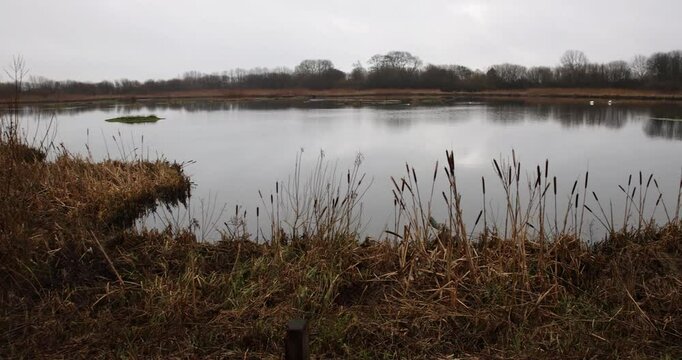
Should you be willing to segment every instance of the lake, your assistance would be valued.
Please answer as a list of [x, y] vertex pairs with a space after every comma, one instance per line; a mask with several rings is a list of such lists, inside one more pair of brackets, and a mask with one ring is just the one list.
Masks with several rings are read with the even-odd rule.
[[[628, 177], [633, 174], [632, 186], [639, 186], [639, 170], [643, 173], [644, 183], [652, 173], [662, 191], [668, 208], [675, 208], [682, 167], [682, 120], [682, 112], [682, 104], [628, 105], [597, 100], [593, 107], [587, 101], [571, 103], [526, 103], [519, 101], [466, 101], [442, 105], [422, 106], [403, 102], [378, 105], [354, 106], [322, 101], [289, 103], [272, 102], [187, 101], [175, 103], [156, 102], [56, 108], [26, 108], [23, 114], [24, 125], [30, 132], [46, 128], [52, 113], [55, 144], [61, 143], [72, 152], [92, 155], [95, 159], [133, 157], [133, 153], [153, 158], [162, 155], [168, 159], [187, 163], [186, 171], [195, 183], [190, 211], [180, 210], [145, 220], [148, 225], [161, 226], [166, 222], [186, 223], [187, 217], [197, 218], [203, 230], [200, 235], [207, 239], [216, 238], [215, 231], [234, 214], [236, 206], [247, 212], [248, 228], [254, 234], [256, 207], [264, 208], [258, 190], [268, 199], [278, 180], [283, 186], [294, 172], [297, 156], [301, 155], [303, 177], [309, 173], [322, 151], [327, 162], [337, 169], [337, 178], [345, 182], [346, 172], [361, 153], [361, 172], [366, 173], [366, 184], [372, 183], [362, 199], [362, 235], [379, 238], [385, 229], [394, 229], [394, 209], [391, 177], [404, 177], [406, 162], [416, 169], [424, 197], [428, 197], [436, 161], [446, 165], [445, 150], [454, 150], [458, 185], [467, 224], [472, 227], [482, 206], [481, 176], [488, 183], [487, 207], [489, 221], [503, 222], [505, 203], [492, 160], [511, 159], [513, 149], [522, 166], [522, 178], [533, 180], [537, 167], [549, 159], [550, 178], [557, 176], [560, 213], [576, 179], [581, 183], [589, 170], [589, 192], [594, 191], [607, 206], [610, 198], [617, 218], [623, 219], [624, 194], [617, 185], [627, 187]], [[154, 114], [164, 119], [154, 124], [125, 124], [104, 122], [109, 118], [125, 115], [145, 115]], [[439, 171], [432, 208], [435, 220], [443, 219], [447, 212], [440, 192], [445, 184], [443, 172]], [[648, 214], [661, 221], [666, 220], [665, 209], [653, 206], [659, 192], [650, 188]], [[586, 216], [583, 233], [593, 239], [603, 233], [603, 227], [590, 216]], [[596, 208], [590, 195], [587, 205]]]

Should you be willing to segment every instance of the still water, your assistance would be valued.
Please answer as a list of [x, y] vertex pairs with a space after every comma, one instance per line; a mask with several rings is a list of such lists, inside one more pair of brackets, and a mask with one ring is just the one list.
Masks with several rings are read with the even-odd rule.
[[[275, 188], [275, 181], [285, 181], [293, 173], [297, 155], [302, 151], [303, 173], [309, 170], [321, 152], [342, 178], [360, 153], [362, 158], [361, 170], [372, 183], [362, 200], [363, 236], [380, 237], [384, 229], [393, 229], [394, 213], [391, 177], [404, 177], [406, 162], [415, 168], [425, 195], [429, 193], [435, 163], [446, 164], [445, 150], [454, 150], [457, 175], [465, 216], [471, 227], [482, 206], [481, 177], [485, 177], [489, 188], [487, 210], [492, 221], [504, 218], [504, 200], [491, 159], [509, 159], [513, 150], [522, 163], [522, 178], [534, 178], [536, 166], [548, 159], [550, 177], [557, 176], [559, 201], [565, 203], [575, 180], [581, 181], [589, 169], [589, 193], [594, 190], [607, 206], [609, 199], [613, 201], [614, 212], [621, 214], [625, 196], [617, 185], [627, 185], [629, 175], [633, 174], [633, 186], [638, 184], [638, 172], [642, 171], [645, 180], [653, 173], [670, 208], [676, 202], [682, 164], [682, 121], [669, 119], [682, 118], [682, 105], [629, 105], [607, 102], [560, 104], [530, 104], [519, 102], [463, 101], [443, 106], [412, 106], [405, 104], [362, 106], [326, 105], [322, 102], [299, 104], [195, 101], [176, 104], [142, 103], [56, 109], [27, 109], [23, 118], [27, 128], [45, 127], [48, 122], [47, 112], [54, 111], [55, 144], [61, 143], [72, 152], [89, 153], [96, 159], [130, 157], [134, 153], [186, 162], [186, 170], [195, 184], [189, 216], [204, 222], [202, 237], [215, 238], [216, 234], [210, 223], [220, 229], [238, 206], [249, 214], [249, 231], [256, 232], [253, 215], [257, 206], [262, 207], [259, 190], [268, 198]], [[122, 124], [103, 121], [116, 116], [155, 114], [165, 119], [153, 124]], [[584, 232], [593, 238], [600, 232], [601, 225], [588, 215]], [[438, 220], [446, 216], [441, 195], [433, 199], [434, 217]], [[660, 205], [653, 215], [661, 221], [667, 217]], [[441, 170], [436, 188], [438, 195], [445, 181]], [[156, 226], [165, 222], [151, 216], [146, 224]], [[180, 221], [189, 214], [184, 210], [173, 215]], [[659, 195], [651, 190], [653, 200]]]

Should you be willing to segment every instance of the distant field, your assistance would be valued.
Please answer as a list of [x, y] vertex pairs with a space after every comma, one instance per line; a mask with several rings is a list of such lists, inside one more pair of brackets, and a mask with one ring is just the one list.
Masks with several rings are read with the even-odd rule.
[[[221, 99], [245, 99], [274, 98], [281, 99], [301, 97], [333, 97], [370, 98], [397, 98], [466, 96], [471, 97], [503, 97], [526, 98], [562, 98], [567, 99], [596, 98], [630, 100], [682, 101], [682, 91], [666, 91], [637, 89], [591, 88], [540, 88], [516, 90], [494, 90], [475, 92], [447, 92], [436, 89], [339, 89], [317, 90], [295, 88], [291, 89], [233, 89], [199, 90], [117, 95], [86, 95], [70, 94], [36, 95], [24, 94], [21, 103], [42, 103], [122, 100], [169, 99], [212, 98]], [[0, 98], [0, 103], [10, 103], [12, 98]]]

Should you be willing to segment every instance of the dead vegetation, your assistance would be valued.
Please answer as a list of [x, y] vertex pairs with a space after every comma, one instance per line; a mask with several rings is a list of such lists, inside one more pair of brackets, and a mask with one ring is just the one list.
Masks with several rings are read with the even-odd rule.
[[[599, 217], [611, 234], [604, 242], [591, 246], [580, 239], [583, 218], [595, 210], [586, 205], [588, 174], [582, 187], [575, 185], [565, 215], [555, 213], [556, 187], [545, 163], [527, 185], [527, 197], [521, 196], [520, 164], [514, 156], [509, 163], [494, 161], [499, 183], [505, 189], [507, 210], [503, 225], [490, 223], [484, 206], [478, 217], [479, 230], [465, 228], [452, 152], [443, 170], [436, 165], [432, 179], [445, 172], [449, 191], [434, 195], [432, 184], [423, 185], [411, 166], [404, 177], [393, 180], [397, 222], [385, 239], [360, 241], [358, 233], [359, 206], [367, 181], [356, 168], [338, 176], [321, 162], [307, 179], [297, 164], [295, 175], [287, 183], [278, 183], [272, 196], [262, 195], [264, 207], [257, 209], [257, 221], [271, 227], [270, 235], [259, 230], [255, 237], [269, 241], [257, 242], [246, 230], [238, 208], [220, 241], [202, 244], [189, 229], [135, 230], [129, 225], [158, 204], [182, 203], [189, 195], [190, 184], [177, 163], [138, 160], [94, 162], [60, 150], [52, 159], [47, 148], [29, 146], [17, 136], [15, 123], [5, 123], [0, 145], [0, 354], [2, 358], [158, 357], [281, 358], [285, 321], [300, 317], [310, 319], [312, 353], [317, 357], [346, 358], [678, 358], [682, 356], [682, 257], [680, 203], [666, 205], [669, 223], [658, 226], [642, 211], [645, 200], [628, 186], [624, 191], [630, 207], [624, 217], [631, 220], [618, 229], [610, 217]], [[441, 195], [450, 217], [441, 225], [431, 217], [431, 208]], [[650, 196], [658, 209], [666, 203], [658, 196]]]
[[[389, 100], [398, 100], [408, 102], [440, 103], [450, 101], [454, 98], [503, 99], [513, 98], [531, 102], [545, 101], [558, 102], [583, 102], [587, 99], [610, 99], [621, 103], [661, 101], [679, 103], [682, 98], [681, 91], [670, 91], [643, 89], [601, 88], [545, 88], [468, 91], [445, 91], [434, 89], [339, 89], [318, 90], [298, 88], [284, 89], [259, 89], [230, 89], [174, 91], [131, 95], [87, 95], [81, 94], [25, 95], [20, 99], [21, 103], [30, 104], [90, 103], [124, 101], [175, 101], [205, 99], [236, 100], [243, 101], [281, 100], [286, 101], [312, 98], [361, 104]], [[0, 97], [0, 104], [11, 104], [15, 99]]]

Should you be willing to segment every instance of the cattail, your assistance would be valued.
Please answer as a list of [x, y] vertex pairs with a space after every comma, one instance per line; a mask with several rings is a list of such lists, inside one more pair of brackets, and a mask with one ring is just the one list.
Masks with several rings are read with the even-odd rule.
[[556, 197], [557, 194], [557, 180], [555, 175], [553, 178], [553, 192]]
[[649, 187], [653, 177], [653, 174], [650, 174], [649, 178], [648, 178], [646, 187], [648, 188]]
[[438, 162], [437, 160], [434, 168], [434, 170], [433, 181], [435, 182], [437, 176], [438, 168]]
[[482, 183], [482, 189], [484, 196], [486, 193], [485, 181], [484, 177], [481, 177]]
[[535, 185], [535, 187], [539, 186], [541, 181], [541, 170], [539, 164], [537, 167], [537, 179]]
[[547, 179], [548, 175], [548, 159], [546, 159], [545, 166], [545, 179]]
[[578, 208], [579, 198], [579, 193], [576, 194], [575, 206], [576, 210]]
[[502, 179], [502, 176], [501, 171], [496, 160], [494, 159], [493, 158], [493, 162], [497, 173], [500, 179]]
[[413, 178], [415, 182], [416, 185], [418, 183], [416, 173], [414, 169], [415, 168], [412, 168], [412, 172]]
[[279, 183], [277, 180], [276, 185], [276, 193], [279, 194]]
[[628, 186], [629, 186], [631, 185], [632, 175], [633, 174], [630, 174], [628, 180]]
[[599, 201], [599, 200], [595, 192], [593, 190], [592, 192], [593, 196], [598, 203]]
[[482, 211], [481, 209], [477, 217], [475, 222], [474, 227], [476, 227], [480, 220], [483, 213], [483, 209]]
[[577, 184], [578, 181], [576, 179], [572, 188], [571, 194], [572, 196], [575, 192], [575, 191]]
[[444, 199], [446, 204], [449, 205], [448, 197], [447, 196], [443, 190], [442, 195]]
[[585, 179], [584, 188], [586, 189], [588, 185], [589, 174], [589, 170], [588, 172], [587, 170]]
[[450, 172], [451, 175], [454, 174], [454, 170], [455, 166], [454, 161], [454, 152], [452, 151], [448, 152], [446, 149], [446, 157], [447, 159]]
[[256, 210], [256, 216], [259, 217], [259, 207], [257, 207]]
[[394, 185], [395, 189], [398, 190], [400, 189], [400, 186], [398, 186], [396, 181], [395, 180], [393, 176], [391, 176], [390, 179]]

